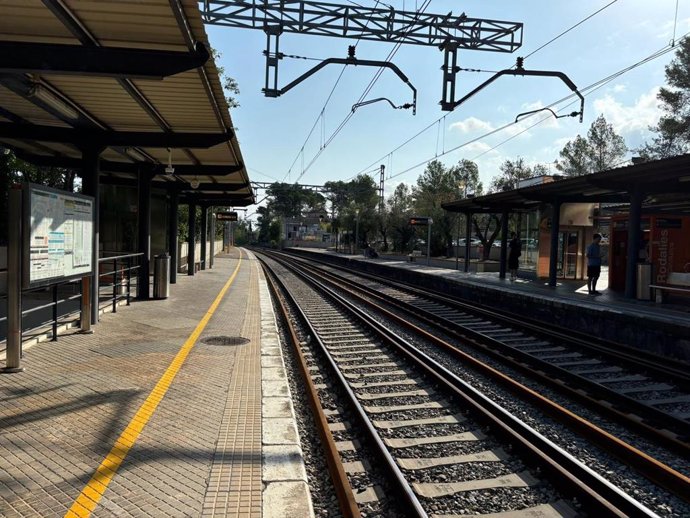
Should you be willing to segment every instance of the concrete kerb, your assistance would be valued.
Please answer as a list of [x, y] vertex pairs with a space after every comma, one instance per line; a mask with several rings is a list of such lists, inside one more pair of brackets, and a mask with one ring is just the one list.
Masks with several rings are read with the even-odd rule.
[[287, 516], [314, 517], [314, 513], [307, 478], [292, 402], [280, 346], [275, 316], [266, 280], [261, 276], [259, 281], [261, 316], [262, 414], [262, 480], [264, 487], [262, 498], [262, 517], [267, 518], [280, 518]]

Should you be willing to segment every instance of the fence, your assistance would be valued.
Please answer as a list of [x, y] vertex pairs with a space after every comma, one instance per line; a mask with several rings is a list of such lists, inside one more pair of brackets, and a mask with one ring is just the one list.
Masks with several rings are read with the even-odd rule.
[[[82, 279], [58, 283], [45, 287], [22, 290], [22, 303], [21, 322], [22, 334], [29, 337], [49, 333], [53, 341], [58, 340], [58, 327], [78, 324], [82, 310]], [[99, 259], [99, 295], [98, 299], [99, 309], [106, 311], [111, 305], [113, 313], [117, 311], [117, 304], [122, 300], [129, 304], [133, 287], [136, 286], [136, 274], [140, 266], [141, 253], [107, 256]], [[7, 315], [7, 296], [4, 292], [0, 297], [0, 342], [6, 341], [8, 320]]]

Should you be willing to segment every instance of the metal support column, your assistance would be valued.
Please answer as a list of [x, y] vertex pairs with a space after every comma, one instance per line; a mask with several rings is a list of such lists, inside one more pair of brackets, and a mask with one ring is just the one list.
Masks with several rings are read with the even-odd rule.
[[82, 150], [82, 193], [94, 197], [94, 206], [93, 245], [92, 257], [93, 273], [91, 277], [90, 297], [91, 313], [91, 324], [97, 324], [99, 319], [99, 254], [100, 247], [99, 238], [100, 212], [100, 154], [104, 148], [98, 147], [87, 147]]
[[552, 204], [551, 229], [550, 240], [549, 272], [549, 286], [556, 287], [557, 283], [558, 244], [560, 225], [560, 215], [561, 201], [555, 198]]
[[443, 88], [441, 104], [442, 110], [447, 111], [452, 110], [455, 99], [456, 77], [457, 73], [460, 69], [457, 64], [458, 43], [449, 41], [442, 44], [440, 48], [444, 51], [444, 64], [442, 68], [443, 72]]
[[625, 294], [625, 298], [636, 298], [636, 273], [639, 251], [641, 240], [641, 212], [643, 197], [642, 192], [637, 185], [630, 190], [630, 202], [628, 228], [627, 261], [626, 265]]
[[508, 223], [509, 213], [505, 208], [502, 212], [501, 221], [501, 246], [500, 257], [499, 274], [499, 278], [505, 279], [506, 275], [507, 257], [508, 229]]
[[214, 265], [215, 249], [216, 225], [216, 219], [214, 209], [212, 206], [209, 214], [211, 226], [210, 224], [210, 253], [209, 268], [212, 269]]
[[201, 224], [200, 257], [200, 270], [206, 270], [207, 252], [208, 228], [208, 206], [204, 205], [201, 205]]
[[265, 86], [263, 90], [264, 94], [268, 97], [276, 97], [279, 95], [278, 82], [278, 70], [279, 62], [282, 57], [279, 51], [279, 38], [282, 33], [282, 28], [278, 25], [264, 25], [264, 31], [267, 36], [267, 45], [264, 53], [266, 57]]
[[168, 243], [170, 259], [170, 284], [176, 284], [177, 271], [179, 258], [178, 255], [178, 195], [177, 191], [173, 190], [170, 193], [168, 232]]
[[140, 170], [138, 176], [138, 251], [142, 253], [137, 285], [137, 298], [140, 300], [146, 300], [150, 299], [150, 272], [151, 250], [151, 177], [149, 172]]
[[18, 187], [9, 190], [8, 209], [9, 220], [19, 223], [8, 225], [8, 272], [14, 273], [7, 276], [7, 322], [8, 330], [7, 337], [5, 366], [1, 371], [7, 373], [15, 373], [25, 370], [21, 367], [22, 337], [22, 288], [21, 283], [22, 230], [21, 225], [22, 217], [22, 191]]
[[465, 260], [464, 271], [469, 273], [470, 258], [471, 236], [472, 213], [469, 212], [465, 213], [466, 217], [466, 239], [465, 256]]
[[194, 275], [195, 263], [195, 243], [196, 221], [196, 204], [192, 203], [189, 203], [188, 236], [188, 246], [187, 263], [188, 269], [187, 273], [190, 277]]

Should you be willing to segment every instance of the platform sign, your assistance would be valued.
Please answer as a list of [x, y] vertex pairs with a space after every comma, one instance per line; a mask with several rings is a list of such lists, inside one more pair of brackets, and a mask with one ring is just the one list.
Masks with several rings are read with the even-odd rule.
[[216, 217], [217, 221], [238, 221], [238, 213], [236, 212], [218, 212], [217, 214], [216, 212]]
[[83, 277], [93, 273], [93, 256], [94, 201], [91, 197], [27, 183], [23, 190], [23, 245], [22, 250], [23, 264], [22, 273], [23, 287], [28, 288], [51, 284], [55, 282]]
[[413, 217], [409, 219], [409, 224], [413, 226], [426, 226], [432, 224], [433, 222], [432, 218], [428, 217]]

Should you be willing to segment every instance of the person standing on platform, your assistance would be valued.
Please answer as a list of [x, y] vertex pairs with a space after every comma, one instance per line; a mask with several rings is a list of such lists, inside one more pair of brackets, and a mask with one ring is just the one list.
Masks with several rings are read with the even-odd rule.
[[601, 253], [600, 242], [602, 238], [601, 234], [595, 232], [592, 243], [588, 245], [586, 249], [587, 265], [587, 284], [589, 295], [600, 295], [601, 293], [596, 290], [596, 284], [600, 275], [601, 269]]
[[509, 246], [508, 267], [510, 271], [510, 280], [514, 282], [517, 278], [517, 273], [519, 266], [519, 258], [521, 255], [521, 243], [517, 236], [516, 232], [511, 232], [511, 241], [509, 242]]

